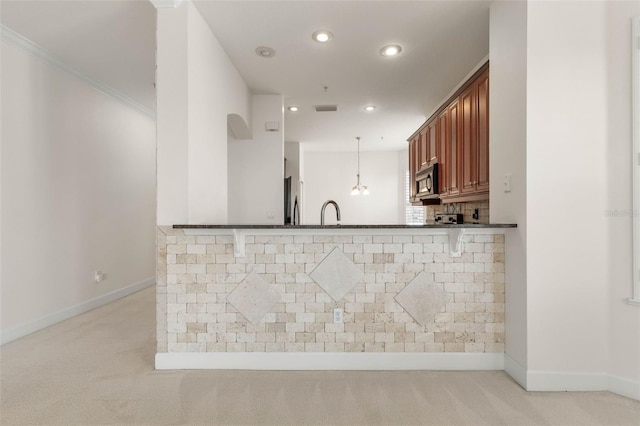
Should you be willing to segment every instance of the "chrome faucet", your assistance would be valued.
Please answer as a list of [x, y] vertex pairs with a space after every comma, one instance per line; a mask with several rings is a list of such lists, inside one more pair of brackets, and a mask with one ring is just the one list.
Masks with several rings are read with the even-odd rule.
[[340, 209], [337, 203], [333, 200], [327, 200], [323, 205], [321, 211], [321, 225], [324, 225], [325, 219], [324, 220], [325, 214], [325, 210], [328, 204], [333, 204], [336, 210], [337, 219], [338, 225], [341, 219], [340, 210]]

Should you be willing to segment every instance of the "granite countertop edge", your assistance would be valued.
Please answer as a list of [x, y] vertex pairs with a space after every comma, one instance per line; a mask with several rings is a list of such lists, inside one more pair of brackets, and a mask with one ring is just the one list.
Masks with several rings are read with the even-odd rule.
[[501, 228], [517, 228], [517, 224], [505, 223], [501, 224], [454, 224], [432, 225], [271, 225], [267, 224], [227, 225], [191, 224], [177, 224], [173, 225], [173, 229], [287, 229], [291, 230], [302, 229], [437, 229], [460, 228], [480, 229]]

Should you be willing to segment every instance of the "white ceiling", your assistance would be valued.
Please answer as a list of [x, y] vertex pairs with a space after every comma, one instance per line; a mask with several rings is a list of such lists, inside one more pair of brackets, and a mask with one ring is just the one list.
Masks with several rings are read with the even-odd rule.
[[1, 0], [0, 5], [0, 21], [4, 25], [47, 50], [58, 59], [92, 79], [108, 85], [147, 107], [155, 110], [155, 90], [153, 85], [155, 77], [155, 42], [156, 8], [147, 0], [48, 0], [42, 1], [20, 0]]
[[[296, 104], [302, 109], [296, 113], [286, 112], [285, 140], [305, 142], [307, 149], [330, 146], [336, 149], [356, 149], [355, 136], [362, 136], [362, 149], [398, 149], [406, 146], [406, 140], [462, 78], [489, 53], [489, 2], [475, 1], [246, 1], [195, 1], [196, 5], [251, 89], [258, 93], [284, 94], [286, 105]], [[379, 54], [380, 47], [389, 43], [400, 43], [404, 49], [400, 57], [386, 58]], [[319, 29], [328, 29], [334, 34], [333, 40], [325, 44], [314, 42], [310, 34]], [[256, 55], [253, 50], [262, 44], [276, 49], [276, 57], [265, 59]], [[315, 113], [311, 107], [317, 104], [339, 104], [337, 113]], [[379, 106], [375, 113], [366, 113], [361, 108], [368, 104]], [[330, 87], [325, 94], [323, 86]]]
[[[237, 1], [195, 0], [196, 5], [253, 92], [265, 94], [283, 94], [286, 105], [297, 105], [302, 109], [297, 113], [286, 112], [284, 140], [304, 142], [306, 150], [355, 150], [355, 136], [362, 136], [361, 150], [396, 150], [406, 146], [406, 138], [414, 131], [445, 97], [488, 53], [489, 25], [489, 1]], [[0, 6], [2, 23], [48, 50], [62, 60], [94, 79], [110, 85], [144, 105], [154, 108], [155, 8], [146, 0], [3, 1]], [[395, 58], [381, 57], [378, 49], [391, 42], [402, 44], [402, 55]], [[331, 42], [322, 45], [311, 40], [311, 33], [320, 28], [331, 30], [335, 36]], [[275, 57], [268, 59], [258, 57], [253, 51], [262, 44], [276, 49]], [[339, 104], [339, 112], [317, 113], [311, 110], [316, 104]], [[371, 114], [361, 109], [369, 103], [379, 108]]]

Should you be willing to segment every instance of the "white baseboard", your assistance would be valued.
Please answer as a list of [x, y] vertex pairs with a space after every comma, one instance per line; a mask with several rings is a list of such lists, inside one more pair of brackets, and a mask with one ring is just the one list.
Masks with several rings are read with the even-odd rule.
[[640, 401], [640, 381], [604, 374], [606, 373], [571, 373], [557, 372], [527, 371], [526, 369], [507, 354], [504, 354], [504, 371], [527, 391], [609, 391], [616, 394], [636, 400]]
[[527, 389], [527, 373], [526, 369], [507, 354], [505, 352], [504, 357], [504, 371], [519, 384], [525, 389]]
[[616, 376], [608, 375], [608, 390], [616, 394], [640, 401], [640, 381], [635, 381], [628, 379]]
[[111, 302], [129, 295], [151, 286], [155, 284], [155, 276], [145, 280], [120, 289], [76, 305], [45, 316], [31, 322], [0, 332], [0, 345], [13, 341], [55, 324], [104, 305]]
[[533, 371], [527, 371], [526, 386], [526, 391], [604, 391], [608, 390], [608, 375], [604, 373], [573, 372], [565, 372]]
[[155, 364], [157, 370], [180, 369], [222, 369], [271, 370], [504, 370], [504, 353], [337, 353], [249, 352], [203, 352], [201, 353], [156, 353]]
[[[609, 375], [605, 373], [594, 373], [578, 372], [574, 373], [539, 371], [528, 371], [526, 374], [526, 384], [525, 389], [528, 391], [609, 391], [616, 394], [640, 401], [640, 381], [636, 381], [616, 376]], [[505, 354], [505, 371], [507, 366], [510, 362]], [[510, 374], [519, 383], [521, 382]]]

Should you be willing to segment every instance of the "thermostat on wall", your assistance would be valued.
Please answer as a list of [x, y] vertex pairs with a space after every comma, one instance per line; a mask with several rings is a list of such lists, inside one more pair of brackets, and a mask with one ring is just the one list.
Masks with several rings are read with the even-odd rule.
[[272, 121], [268, 122], [265, 122], [265, 127], [266, 131], [273, 132], [278, 132], [279, 130], [279, 124], [281, 124], [277, 121]]

